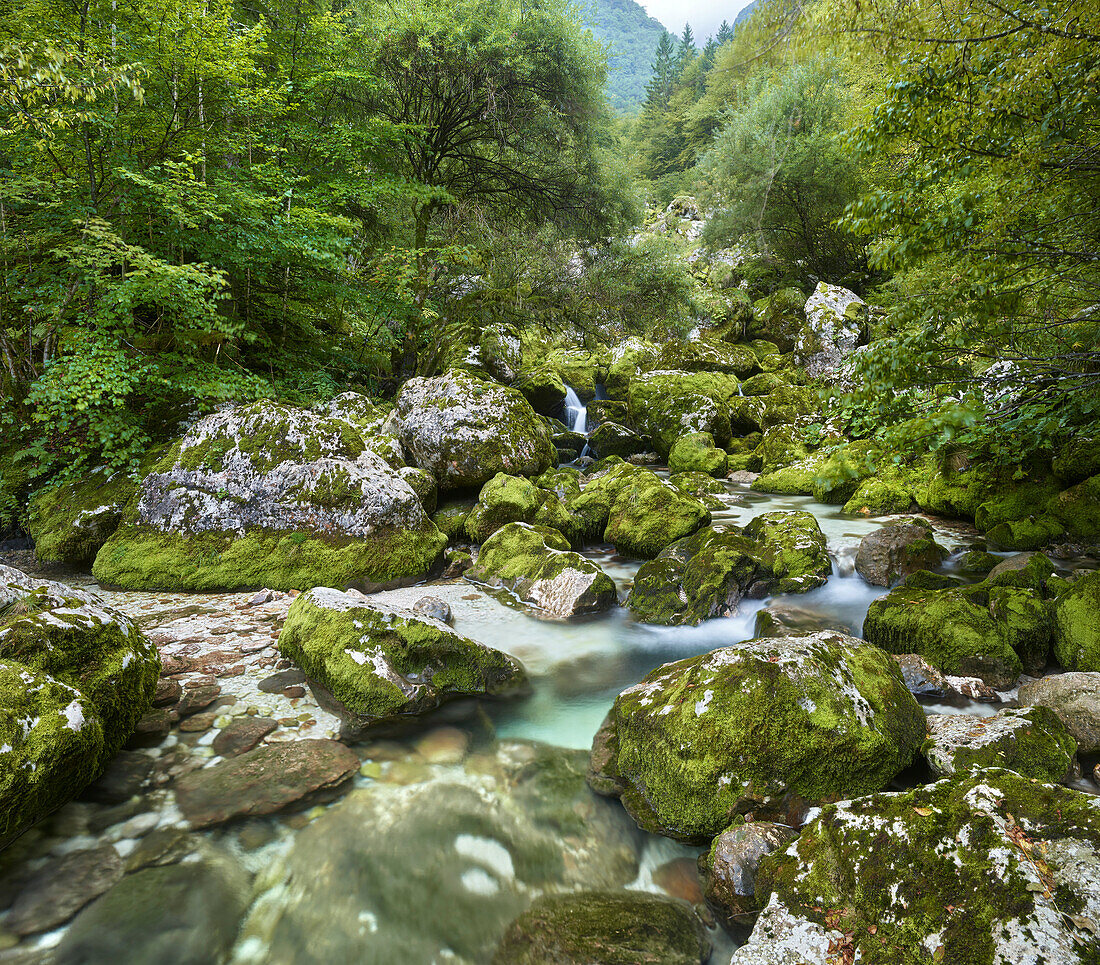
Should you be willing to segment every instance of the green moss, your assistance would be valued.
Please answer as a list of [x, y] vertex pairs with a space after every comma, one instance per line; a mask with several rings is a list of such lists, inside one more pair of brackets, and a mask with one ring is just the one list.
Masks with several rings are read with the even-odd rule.
[[824, 584], [832, 569], [827, 550], [827, 541], [812, 513], [800, 512], [771, 512], [754, 517], [744, 528], [744, 535], [761, 544], [760, 559], [778, 581], [777, 590], [782, 593], [805, 591]]
[[1055, 480], [1047, 478], [1027, 479], [1018, 482], [1008, 481], [990, 497], [979, 503], [974, 513], [974, 523], [981, 532], [988, 532], [1003, 524], [1030, 518], [1034, 514], [1036, 506], [1042, 506], [1062, 488]]
[[[1008, 770], [990, 769], [961, 775], [903, 793], [874, 795], [839, 805], [827, 805], [790, 848], [765, 856], [757, 871], [756, 896], [761, 904], [773, 893], [795, 916], [824, 927], [843, 929], [846, 946], [859, 960], [891, 965], [936, 961], [958, 965], [986, 965], [995, 960], [1041, 961], [1050, 921], [1083, 911], [1083, 889], [1058, 888], [1053, 902], [1036, 889], [1035, 853], [1057, 868], [1053, 845], [1069, 837], [1100, 846], [1100, 817], [1089, 796], [1061, 787], [1041, 784]], [[1095, 937], [1076, 930], [1082, 941], [1078, 958], [1069, 959], [1052, 950], [1058, 961], [1095, 962], [1100, 952]], [[1026, 943], [1014, 949], [1027, 959], [995, 953], [995, 941], [1003, 935], [1018, 934]], [[1071, 866], [1066, 866], [1058, 877], [1071, 883], [1076, 878]], [[1041, 925], [1037, 913], [1040, 902], [1044, 907]]]
[[[809, 449], [803, 440], [801, 431], [791, 426], [768, 428], [764, 433], [758, 451], [763, 458], [764, 468], [766, 472], [805, 460], [809, 455]], [[815, 462], [818, 469], [823, 466], [826, 457], [822, 453]]]
[[1100, 575], [1100, 571], [1095, 571], [1077, 579], [1069, 589], [1060, 594], [1053, 606], [1055, 627], [1054, 652], [1060, 664], [1068, 670], [1100, 671]]
[[328, 538], [304, 534], [253, 529], [238, 537], [216, 533], [181, 534], [163, 533], [147, 527], [127, 526], [117, 532], [99, 551], [92, 572], [101, 583], [127, 589], [204, 591], [253, 588], [292, 589], [304, 590], [316, 586], [344, 586], [382, 584], [425, 575], [437, 562], [448, 539], [427, 520], [419, 531], [399, 530], [379, 531], [366, 538]]
[[742, 383], [741, 388], [743, 395], [747, 397], [767, 395], [787, 385], [786, 380], [778, 374], [770, 372], [763, 372], [749, 378]]
[[639, 339], [630, 339], [617, 346], [616, 357], [610, 362], [605, 381], [605, 389], [611, 399], [626, 400], [631, 382], [641, 372], [651, 371], [659, 365], [660, 352], [656, 345]]
[[779, 814], [792, 796], [815, 802], [878, 790], [910, 762], [924, 737], [924, 714], [903, 683], [896, 663], [880, 650], [838, 633], [820, 633], [783, 640], [762, 640], [665, 665], [619, 695], [593, 751], [598, 773], [614, 782], [628, 811], [643, 828], [691, 842], [703, 842], [727, 827], [738, 813]]
[[627, 457], [646, 451], [648, 447], [648, 442], [631, 429], [613, 421], [604, 421], [591, 434], [589, 443], [594, 451], [603, 459], [610, 456]]
[[713, 435], [705, 433], [691, 433], [681, 436], [671, 448], [668, 459], [668, 465], [671, 473], [698, 472], [713, 476], [724, 476], [727, 470], [727, 454], [715, 447]]
[[729, 401], [737, 395], [738, 381], [733, 375], [705, 372], [658, 371], [632, 381], [629, 390], [629, 408], [631, 420], [639, 432], [651, 438], [658, 454], [666, 460], [674, 442], [686, 432], [710, 432], [719, 448], [726, 445], [731, 437], [728, 409]]
[[548, 470], [534, 480], [535, 485], [552, 493], [567, 507], [581, 493], [581, 473], [577, 468], [566, 466]]
[[514, 383], [514, 387], [520, 391], [536, 412], [550, 414], [560, 410], [566, 399], [566, 386], [560, 375], [552, 365], [546, 365], [521, 374]]
[[700, 922], [685, 904], [670, 899], [636, 891], [619, 892], [580, 892], [539, 897], [508, 929], [493, 958], [493, 965], [575, 965], [597, 961], [603, 965], [697, 965], [708, 956], [710, 947]]
[[812, 456], [800, 461], [760, 475], [749, 487], [755, 491], [787, 495], [812, 495], [814, 480], [824, 458], [820, 456]]
[[1069, 538], [1089, 542], [1100, 542], [1100, 475], [1093, 475], [1082, 482], [1050, 498], [1046, 505], [1046, 517], [1060, 524]]
[[551, 527], [566, 535], [575, 544], [579, 543], [583, 535], [583, 527], [580, 521], [571, 515], [556, 495], [525, 478], [499, 473], [487, 482], [481, 491], [478, 502], [471, 511], [466, 522], [466, 532], [474, 542], [482, 543], [491, 535], [509, 522], [525, 522]]
[[814, 481], [812, 493], [815, 499], [825, 504], [843, 504], [853, 497], [862, 482], [873, 475], [881, 454], [877, 445], [869, 440], [860, 440], [851, 443], [829, 454], [822, 464]]
[[1091, 476], [1100, 475], [1100, 436], [1089, 436], [1081, 433], [1065, 444], [1054, 457], [1051, 464], [1052, 472], [1065, 484], [1080, 483]]
[[1002, 561], [1000, 557], [988, 552], [976, 550], [966, 552], [959, 560], [958, 565], [959, 571], [966, 575], [985, 575]]
[[785, 288], [778, 291], [773, 295], [759, 299], [754, 304], [754, 319], [750, 330], [753, 335], [767, 339], [775, 343], [781, 352], [788, 352], [793, 349], [799, 333], [805, 324], [805, 305], [807, 298], [800, 290], [792, 288]]
[[448, 500], [438, 507], [432, 517], [432, 522], [447, 539], [449, 543], [466, 539], [466, 521], [477, 501], [468, 499], [452, 499]]
[[278, 642], [280, 653], [294, 660], [310, 678], [325, 686], [348, 710], [372, 722], [427, 712], [450, 699], [466, 696], [502, 696], [522, 691], [526, 685], [526, 676], [519, 663], [506, 654], [461, 636], [445, 626], [407, 614], [384, 611], [368, 605], [357, 606], [343, 599], [330, 606], [324, 594], [312, 590], [298, 597], [291, 606]]
[[701, 501], [709, 510], [722, 509], [728, 505], [721, 497], [727, 495], [727, 490], [722, 481], [702, 472], [681, 472], [670, 475], [668, 482], [683, 493]]

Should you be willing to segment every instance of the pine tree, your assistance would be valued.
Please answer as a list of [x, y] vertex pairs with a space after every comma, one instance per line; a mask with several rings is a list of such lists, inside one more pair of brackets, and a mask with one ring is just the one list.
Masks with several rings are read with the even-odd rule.
[[734, 30], [727, 21], [723, 20], [715, 37], [718, 47], [732, 40], [734, 35]]
[[687, 23], [680, 38], [676, 54], [675, 75], [678, 79], [687, 65], [693, 60], [697, 53], [692, 27]]
[[665, 31], [658, 43], [652, 68], [653, 72], [650, 82], [646, 86], [646, 102], [645, 106], [647, 110], [666, 107], [673, 90], [675, 75], [674, 57], [676, 50], [672, 35]]

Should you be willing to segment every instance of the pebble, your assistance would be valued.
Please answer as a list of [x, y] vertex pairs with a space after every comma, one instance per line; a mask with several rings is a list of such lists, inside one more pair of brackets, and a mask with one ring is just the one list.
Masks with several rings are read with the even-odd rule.
[[440, 727], [431, 731], [416, 741], [415, 746], [418, 753], [428, 762], [434, 764], [456, 764], [461, 762], [466, 755], [469, 743], [469, 735], [456, 727]]
[[215, 753], [224, 757], [229, 757], [249, 751], [278, 726], [276, 721], [267, 717], [246, 717], [235, 719], [217, 734], [212, 743], [212, 747]]
[[200, 732], [205, 731], [214, 726], [217, 716], [215, 712], [206, 712], [204, 713], [198, 713], [181, 721], [179, 725], [179, 730], [183, 732]]

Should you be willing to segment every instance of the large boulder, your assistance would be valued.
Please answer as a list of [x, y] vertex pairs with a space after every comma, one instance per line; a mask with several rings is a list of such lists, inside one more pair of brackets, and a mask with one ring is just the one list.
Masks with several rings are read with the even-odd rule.
[[616, 422], [604, 421], [596, 427], [589, 438], [589, 443], [599, 458], [617, 456], [625, 458], [647, 451], [649, 447], [648, 441], [633, 430]]
[[447, 777], [402, 787], [376, 781], [353, 791], [298, 833], [283, 866], [264, 871], [269, 889], [242, 931], [242, 941], [256, 947], [256, 960], [276, 965], [330, 965], [347, 962], [375, 965], [489, 962], [508, 925], [542, 891], [621, 888], [638, 876], [638, 832], [620, 808], [593, 795], [583, 784], [587, 753], [524, 741], [507, 741], [480, 753], [463, 769], [452, 767]]
[[358, 427], [342, 419], [270, 402], [258, 402], [219, 411], [199, 420], [146, 475], [118, 530], [98, 553], [92, 571], [100, 582], [128, 588], [206, 590], [244, 588], [304, 589], [320, 584], [383, 584], [425, 575], [438, 559], [447, 541], [431, 522], [415, 489], [369, 446]]
[[481, 380], [463, 372], [453, 371], [435, 378], [414, 378], [405, 383], [397, 398], [394, 413], [401, 442], [416, 465], [433, 473], [443, 489], [481, 486], [499, 472], [534, 477], [557, 462], [549, 430], [521, 394], [515, 389]]
[[839, 632], [821, 632], [784, 638], [754, 640], [662, 666], [619, 695], [594, 742], [590, 779], [595, 790], [617, 796], [642, 828], [689, 842], [704, 842], [728, 827], [739, 813], [786, 815], [787, 809], [880, 789], [909, 764], [925, 736], [924, 713], [904, 684], [896, 663], [879, 649]]
[[515, 522], [504, 526], [487, 539], [481, 547], [475, 566], [465, 574], [470, 581], [508, 588], [519, 600], [545, 614], [560, 619], [604, 610], [618, 603], [615, 583], [593, 562], [570, 550], [570, 543], [561, 533], [548, 527]]
[[812, 378], [834, 375], [862, 341], [867, 329], [867, 306], [859, 297], [844, 288], [821, 282], [805, 304], [805, 325], [800, 331], [794, 347], [795, 359]]
[[1100, 672], [1072, 672], [1061, 674], [1055, 674], [1023, 684], [1018, 691], [1018, 701], [1023, 706], [1039, 706], [1049, 708], [1057, 714], [1077, 743], [1079, 751], [1084, 754], [1094, 754], [1100, 751]]
[[941, 776], [991, 766], [1008, 768], [1029, 777], [1060, 784], [1074, 771], [1076, 760], [1076, 744], [1057, 715], [1046, 707], [1037, 706], [1024, 709], [1004, 709], [988, 718], [959, 714], [931, 714], [927, 716], [928, 736], [922, 750], [934, 773]]
[[725, 476], [728, 464], [727, 453], [714, 445], [714, 438], [707, 432], [685, 434], [675, 441], [669, 453], [668, 464], [671, 473], [692, 472], [699, 472], [718, 477]]
[[759, 371], [759, 362], [757, 356], [748, 346], [733, 344], [719, 338], [715, 338], [705, 334], [685, 343], [671, 347], [669, 354], [673, 363], [677, 368], [689, 371], [722, 372], [744, 377]]
[[867, 535], [861, 540], [855, 562], [856, 571], [871, 585], [891, 587], [918, 570], [932, 570], [939, 566], [947, 556], [947, 550], [935, 542], [931, 525], [919, 518], [911, 521], [899, 521]]
[[876, 794], [824, 807], [790, 847], [765, 857], [757, 872], [757, 899], [765, 906], [749, 942], [733, 954], [732, 965], [824, 965], [837, 962], [907, 963], [912, 962], [1050, 963], [1084, 965], [1100, 961], [1100, 939], [1094, 925], [1100, 918], [1100, 806], [1094, 796], [1035, 782], [1009, 770], [989, 769], [955, 776], [905, 793]]
[[567, 386], [557, 371], [552, 366], [543, 366], [521, 374], [514, 385], [537, 413], [558, 417], [563, 413], [567, 392]]
[[161, 664], [155, 647], [130, 619], [107, 607], [97, 595], [58, 583], [30, 577], [0, 564], [0, 847], [74, 796], [101, 775], [151, 705]]
[[636, 891], [578, 892], [562, 895], [546, 895], [539, 899], [510, 925], [493, 958], [494, 965], [590, 965], [595, 962], [611, 965], [701, 965], [709, 958], [710, 946], [701, 922], [686, 904], [671, 899]]
[[651, 371], [659, 366], [662, 352], [656, 345], [635, 337], [630, 337], [618, 343], [612, 350], [605, 385], [607, 393], [611, 399], [620, 400], [627, 399], [630, 383], [641, 373]]
[[671, 370], [656, 370], [638, 376], [631, 381], [628, 398], [631, 420], [639, 432], [651, 438], [657, 453], [666, 460], [672, 446], [683, 434], [703, 432], [710, 433], [718, 446], [725, 446], [732, 438], [728, 410], [730, 399], [737, 396], [737, 378], [728, 374]]
[[620, 552], [642, 559], [653, 558], [672, 542], [696, 531], [710, 521], [710, 512], [699, 500], [687, 495], [649, 470], [619, 463], [598, 474], [588, 481], [579, 497], [568, 507], [581, 518], [589, 536], [613, 543]]
[[1056, 628], [1054, 640], [1054, 652], [1060, 664], [1067, 670], [1100, 671], [1100, 570], [1079, 577], [1070, 588], [1060, 595], [1054, 605], [1054, 617]]
[[1022, 671], [1037, 674], [1045, 667], [1052, 636], [1050, 605], [1041, 591], [1020, 585], [1004, 585], [993, 577], [972, 586], [960, 586], [949, 580], [942, 582], [932, 574], [920, 570], [888, 594], [871, 602], [863, 626], [863, 637], [894, 654], [918, 653], [943, 672], [960, 676], [974, 676], [1001, 690], [1012, 686]]
[[498, 473], [482, 489], [477, 503], [466, 518], [466, 532], [475, 543], [482, 543], [509, 522], [525, 522], [554, 528], [567, 537], [573, 544], [577, 544], [583, 534], [580, 521], [571, 515], [556, 494], [525, 478]]
[[761, 561], [771, 572], [777, 582], [775, 589], [780, 593], [803, 592], [823, 585], [833, 570], [827, 551], [827, 541], [812, 513], [801, 511], [775, 511], [756, 516], [745, 525], [744, 532], [747, 537], [761, 544]]
[[749, 331], [753, 336], [768, 340], [775, 344], [780, 352], [789, 352], [794, 349], [799, 336], [805, 327], [806, 298], [803, 292], [793, 288], [784, 288], [769, 296], [758, 299], [754, 304], [753, 319]]
[[429, 712], [448, 700], [464, 697], [495, 697], [511, 695], [526, 689], [526, 675], [521, 665], [511, 656], [462, 636], [443, 623], [371, 602], [360, 594], [319, 587], [300, 595], [292, 604], [278, 641], [279, 652], [296, 662], [310, 679], [324, 687], [334, 698], [366, 725]]
[[733, 614], [743, 596], [761, 597], [770, 592], [803, 592], [823, 584], [832, 568], [824, 547], [824, 536], [817, 540], [807, 535], [804, 546], [820, 547], [820, 552], [796, 553], [789, 547], [798, 540], [794, 527], [801, 525], [805, 534], [820, 533], [811, 514], [801, 513], [800, 518], [779, 520], [792, 514], [775, 514], [751, 530], [757, 539], [733, 525], [708, 526], [668, 546], [655, 559], [644, 564], [636, 575], [626, 604], [636, 620], [663, 625], [695, 625], [707, 619]]

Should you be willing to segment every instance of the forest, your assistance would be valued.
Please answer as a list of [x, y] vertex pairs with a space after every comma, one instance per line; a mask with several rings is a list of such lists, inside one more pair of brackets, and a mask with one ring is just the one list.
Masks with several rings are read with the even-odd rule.
[[1078, 0], [758, 0], [707, 38], [665, 30], [629, 0], [0, 0], [0, 965], [792, 965], [1098, 965], [1100, 946], [1100, 5]]

